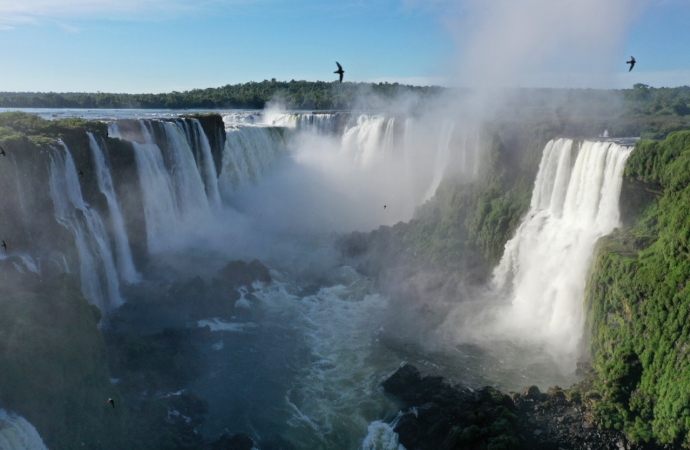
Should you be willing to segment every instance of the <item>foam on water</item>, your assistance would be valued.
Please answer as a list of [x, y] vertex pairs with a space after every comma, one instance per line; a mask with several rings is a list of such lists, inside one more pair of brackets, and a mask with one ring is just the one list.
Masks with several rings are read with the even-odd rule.
[[0, 409], [0, 449], [5, 450], [48, 450], [36, 429], [24, 418], [14, 413], [9, 413], [3, 409]]
[[197, 321], [198, 327], [202, 328], [207, 326], [213, 331], [240, 332], [245, 332], [249, 330], [253, 329], [257, 327], [257, 323], [235, 322], [227, 322], [219, 318], [214, 318], [210, 319], [204, 319]]
[[393, 425], [380, 421], [375, 421], [368, 425], [368, 432], [366, 437], [362, 446], [362, 450], [405, 450], [405, 447], [401, 444], [399, 444], [399, 436], [393, 430]]

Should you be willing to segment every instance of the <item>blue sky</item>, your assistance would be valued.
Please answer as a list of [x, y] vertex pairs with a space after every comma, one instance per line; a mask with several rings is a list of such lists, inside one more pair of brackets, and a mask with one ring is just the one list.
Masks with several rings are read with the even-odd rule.
[[[342, 62], [349, 81], [396, 81], [417, 84], [469, 85], [478, 80], [525, 86], [628, 87], [639, 81], [657, 86], [690, 84], [690, 0], [564, 0], [576, 7], [549, 11], [549, 0], [320, 0], [0, 0], [0, 91], [56, 91], [161, 92], [218, 86], [265, 79], [334, 80], [335, 60]], [[628, 75], [625, 61], [633, 53], [639, 65]]]

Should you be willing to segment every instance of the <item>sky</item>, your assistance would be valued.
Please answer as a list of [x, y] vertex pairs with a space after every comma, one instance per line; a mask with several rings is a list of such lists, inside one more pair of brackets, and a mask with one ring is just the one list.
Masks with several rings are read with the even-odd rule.
[[[279, 80], [335, 80], [336, 60], [345, 67], [345, 81], [396, 82], [419, 85], [476, 86], [484, 84], [529, 87], [567, 87], [624, 88], [640, 82], [658, 87], [690, 84], [690, 0], [341, 0], [337, 2], [324, 0], [0, 0], [0, 91], [107, 92], [142, 93], [180, 91], [275, 78]], [[625, 62], [633, 54], [639, 62], [631, 74]]]

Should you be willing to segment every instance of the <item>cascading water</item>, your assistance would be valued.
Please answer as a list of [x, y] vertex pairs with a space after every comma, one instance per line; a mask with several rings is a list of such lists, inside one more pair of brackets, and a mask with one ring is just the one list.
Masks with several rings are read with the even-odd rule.
[[53, 147], [50, 156], [50, 195], [54, 204], [56, 221], [73, 232], [80, 262], [80, 271], [81, 289], [86, 299], [97, 306], [103, 311], [108, 311], [123, 304], [120, 296], [118, 276], [108, 237], [99, 215], [84, 202], [76, 169], [71, 154], [63, 143], [60, 147]]
[[148, 247], [149, 253], [157, 253], [167, 248], [167, 241], [173, 235], [178, 219], [177, 208], [173, 196], [173, 187], [169, 176], [164, 164], [163, 157], [160, 149], [155, 143], [146, 123], [141, 122], [140, 126], [144, 137], [144, 144], [132, 141], [142, 192]]
[[107, 200], [110, 218], [114, 235], [116, 245], [117, 265], [120, 277], [126, 282], [131, 283], [139, 281], [141, 277], [135, 268], [122, 214], [119, 206], [114, 188], [109, 166], [106, 159], [107, 154], [103, 147], [92, 133], [88, 133], [90, 146], [93, 157], [99, 189], [103, 193]]
[[192, 218], [207, 217], [210, 213], [210, 206], [200, 174], [195, 162], [193, 154], [184, 132], [177, 123], [163, 122], [165, 132], [167, 140], [168, 154], [170, 167], [168, 168], [175, 193], [175, 197], [178, 211], [182, 220]]
[[431, 198], [435, 193], [443, 178], [450, 157], [449, 152], [450, 142], [454, 128], [454, 123], [446, 120], [443, 125], [442, 132], [438, 144], [436, 154], [436, 162], [432, 182], [424, 196], [425, 201]]
[[585, 142], [578, 144], [566, 138], [548, 142], [545, 148], [533, 192], [530, 210], [514, 236], [506, 245], [504, 255], [494, 273], [496, 286], [510, 291], [514, 300], [499, 328], [545, 343], [553, 354], [565, 359], [570, 370], [573, 361], [579, 354], [583, 328], [583, 299], [586, 275], [597, 239], [619, 226], [619, 200], [624, 166], [632, 148], [609, 142]]
[[264, 172], [275, 166], [282, 157], [287, 154], [287, 148], [283, 130], [274, 127], [252, 126], [239, 126], [227, 125], [226, 130], [226, 139], [223, 156], [223, 168], [219, 182], [220, 188], [224, 195], [228, 195], [239, 186], [249, 182], [256, 183]]
[[5, 450], [48, 450], [36, 429], [24, 418], [15, 414], [9, 413], [3, 409], [0, 409], [0, 449]]
[[338, 113], [321, 113], [317, 114], [309, 113], [280, 113], [278, 114], [268, 114], [264, 123], [268, 125], [282, 127], [286, 127], [302, 131], [310, 131], [325, 134], [336, 134], [341, 127], [343, 123], [349, 116]]
[[218, 183], [218, 178], [214, 164], [211, 147], [208, 138], [204, 132], [199, 121], [193, 118], [192, 122], [197, 140], [197, 145], [201, 152], [201, 161], [196, 161], [203, 178], [209, 203], [213, 208], [218, 209], [221, 205], [221, 201]]
[[[355, 161], [365, 166], [374, 164], [382, 160], [382, 156], [387, 153], [391, 153], [391, 147], [393, 143], [392, 127], [394, 119], [388, 119], [384, 116], [374, 116], [362, 115], [358, 117], [355, 125], [346, 130], [342, 138], [342, 145], [344, 150], [352, 155]], [[388, 139], [383, 138], [388, 135]], [[388, 144], [388, 149], [385, 144]]]

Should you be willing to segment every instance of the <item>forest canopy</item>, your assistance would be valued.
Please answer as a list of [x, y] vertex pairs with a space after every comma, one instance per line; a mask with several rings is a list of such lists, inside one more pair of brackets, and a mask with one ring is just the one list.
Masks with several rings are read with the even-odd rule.
[[[435, 105], [434, 100], [442, 99], [449, 104], [461, 104], [472, 92], [467, 89], [432, 86], [416, 86], [393, 83], [375, 83], [283, 81], [273, 79], [212, 88], [155, 94], [5, 92], [0, 92], [0, 108], [167, 109], [262, 109], [273, 103], [290, 110], [326, 111], [331, 110], [380, 112], [390, 110], [391, 105], [404, 105], [406, 111], [417, 111]], [[540, 121], [555, 121], [562, 124], [577, 124], [601, 133], [606, 129], [610, 136], [639, 136], [652, 139], [664, 139], [669, 133], [690, 128], [690, 87], [658, 88], [636, 83], [632, 88], [619, 90], [526, 88], [503, 91], [501, 106], [496, 112], [505, 119], [520, 120], [531, 118]]]

